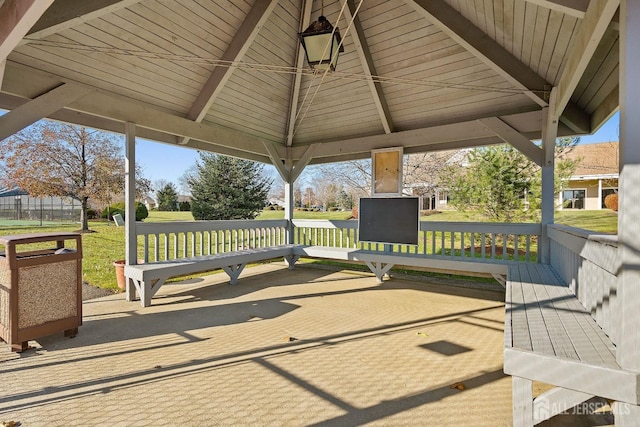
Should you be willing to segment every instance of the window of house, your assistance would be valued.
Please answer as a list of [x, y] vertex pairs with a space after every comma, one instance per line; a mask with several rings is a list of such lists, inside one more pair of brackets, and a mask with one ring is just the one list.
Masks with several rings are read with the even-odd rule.
[[617, 193], [617, 188], [604, 188], [602, 189], [601, 198], [601, 208], [605, 209], [606, 208], [605, 203], [605, 199], [608, 195]]
[[585, 209], [585, 202], [586, 190], [581, 190], [567, 190], [563, 191], [563, 205], [562, 205], [564, 209]]

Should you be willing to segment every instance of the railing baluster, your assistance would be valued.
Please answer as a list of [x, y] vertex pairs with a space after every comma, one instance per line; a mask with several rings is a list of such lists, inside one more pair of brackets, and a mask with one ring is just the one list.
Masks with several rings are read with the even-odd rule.
[[455, 256], [455, 232], [451, 231], [453, 232], [450, 232], [450, 244], [451, 248], [450, 249], [450, 256], [453, 257]]
[[160, 246], [159, 241], [159, 234], [155, 233], [154, 234], [154, 262], [155, 262], [159, 261], [160, 251], [159, 253], [160, 248], [158, 247]]
[[481, 258], [484, 259], [486, 258], [486, 248], [485, 239], [486, 235], [484, 232], [482, 233], [481, 234], [480, 242], [481, 246]]
[[496, 235], [495, 233], [491, 233], [491, 259], [496, 259]]
[[470, 234], [470, 256], [473, 258], [475, 258], [475, 234], [476, 233], [472, 232]]

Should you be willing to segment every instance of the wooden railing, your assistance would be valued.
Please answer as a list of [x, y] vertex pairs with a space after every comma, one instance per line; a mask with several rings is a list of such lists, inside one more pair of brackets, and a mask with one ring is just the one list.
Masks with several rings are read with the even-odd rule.
[[295, 243], [309, 245], [348, 248], [357, 248], [368, 251], [400, 254], [404, 253], [471, 261], [508, 262], [512, 261], [533, 262], [537, 261], [537, 244], [541, 231], [540, 224], [482, 223], [454, 222], [438, 222], [424, 221], [420, 223], [419, 245], [395, 245], [358, 242], [358, 220], [293, 220]]
[[286, 244], [286, 229], [288, 224], [287, 220], [229, 220], [227, 221], [186, 221], [136, 224], [136, 232], [138, 236], [139, 254], [145, 262], [162, 261], [228, 252], [251, 248], [258, 248]]
[[[343, 248], [355, 248], [367, 251], [399, 254], [403, 253], [455, 260], [501, 262], [535, 262], [537, 258], [537, 243], [540, 233], [540, 224], [514, 224], [447, 222], [420, 222], [419, 245], [395, 245], [358, 242], [358, 220], [293, 220], [293, 240], [295, 244]], [[288, 222], [284, 220], [238, 220], [234, 221], [195, 221], [152, 223], [140, 223], [136, 225], [140, 257], [146, 262], [162, 261], [234, 251], [249, 248], [256, 248], [281, 245], [287, 242], [286, 233]]]
[[615, 344], [619, 342], [620, 311], [617, 296], [617, 273], [620, 268], [617, 235], [600, 234], [577, 228], [554, 224], [548, 227], [548, 234], [551, 241], [551, 265], [572, 290], [577, 297]]

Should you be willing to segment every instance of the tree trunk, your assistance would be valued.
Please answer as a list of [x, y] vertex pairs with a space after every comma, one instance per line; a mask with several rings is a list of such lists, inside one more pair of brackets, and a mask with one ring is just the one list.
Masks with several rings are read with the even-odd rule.
[[87, 212], [88, 208], [88, 197], [82, 197], [81, 202], [81, 215], [82, 231], [89, 231]]

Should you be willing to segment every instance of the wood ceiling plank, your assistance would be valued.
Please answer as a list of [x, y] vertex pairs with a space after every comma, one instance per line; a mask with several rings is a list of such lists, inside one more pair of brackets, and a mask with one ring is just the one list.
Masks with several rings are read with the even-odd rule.
[[[243, 21], [231, 42], [220, 59], [225, 63], [233, 63], [239, 61], [247, 51], [257, 36], [260, 30], [279, 1], [276, 0], [257, 1]], [[215, 67], [185, 117], [198, 123], [202, 121], [233, 72], [233, 68], [227, 66], [221, 65]], [[186, 139], [181, 143], [187, 143]]]
[[365, 34], [358, 16], [356, 6], [353, 0], [348, 0], [345, 10], [346, 19], [353, 22], [352, 30], [350, 34], [361, 62], [371, 93], [383, 127], [386, 133], [391, 133], [394, 129], [391, 114], [380, 82], [373, 80], [372, 76], [377, 76], [376, 68], [367, 44]]
[[556, 112], [559, 113], [563, 111], [570, 100], [579, 82], [619, 6], [620, 0], [592, 0], [588, 7], [573, 44], [569, 51], [565, 66], [557, 85], [558, 91], [556, 106]]
[[[550, 87], [549, 83], [524, 64], [511, 55], [493, 40], [489, 38], [478, 28], [472, 24], [441, 0], [405, 0], [411, 4], [430, 21], [438, 26], [463, 47], [468, 50], [510, 82], [518, 87], [522, 88], [523, 92], [539, 105], [543, 107], [547, 105], [543, 91]], [[588, 115], [577, 106], [571, 105], [570, 112], [576, 116], [583, 116], [581, 120], [576, 117], [565, 122], [574, 127], [580, 124], [591, 124]], [[576, 133], [591, 130], [576, 128]]]

